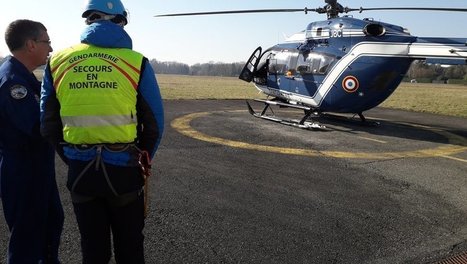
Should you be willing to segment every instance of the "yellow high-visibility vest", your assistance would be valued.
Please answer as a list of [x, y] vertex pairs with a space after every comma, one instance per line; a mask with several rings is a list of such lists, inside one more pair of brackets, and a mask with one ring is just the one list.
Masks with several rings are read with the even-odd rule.
[[119, 48], [115, 49], [108, 49], [86, 44], [78, 44], [55, 55], [49, 60], [53, 83], [61, 107], [60, 114], [63, 127], [64, 140], [71, 144], [128, 143], [135, 141], [137, 134], [136, 128], [137, 124], [136, 108], [137, 94], [137, 89], [140, 78], [143, 55], [130, 49]]

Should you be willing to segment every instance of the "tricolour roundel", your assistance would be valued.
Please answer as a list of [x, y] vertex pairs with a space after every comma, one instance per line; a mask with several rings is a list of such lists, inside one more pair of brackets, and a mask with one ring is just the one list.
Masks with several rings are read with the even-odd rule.
[[343, 79], [342, 84], [342, 86], [345, 91], [351, 93], [355, 92], [359, 87], [359, 82], [357, 78], [353, 76], [347, 76]]

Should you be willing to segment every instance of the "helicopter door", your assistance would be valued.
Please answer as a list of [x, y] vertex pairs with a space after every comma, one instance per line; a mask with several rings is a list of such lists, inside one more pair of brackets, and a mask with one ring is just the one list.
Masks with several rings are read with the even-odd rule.
[[252, 54], [243, 68], [240, 74], [239, 79], [243, 80], [247, 82], [251, 82], [253, 79], [259, 62], [259, 58], [261, 57], [262, 48], [258, 47]]
[[297, 67], [297, 71], [304, 81], [297, 86], [297, 90], [298, 88], [300, 94], [307, 96], [313, 97], [315, 94], [319, 86], [320, 86], [329, 70], [336, 60], [335, 56], [327, 54], [314, 52], [301, 52], [298, 58]]

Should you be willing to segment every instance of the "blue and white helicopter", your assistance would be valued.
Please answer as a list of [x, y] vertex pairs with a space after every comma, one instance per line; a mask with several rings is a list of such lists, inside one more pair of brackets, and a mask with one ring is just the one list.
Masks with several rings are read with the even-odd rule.
[[[358, 114], [362, 122], [366, 122], [363, 112], [379, 105], [394, 92], [415, 60], [424, 60], [430, 63], [438, 63], [446, 65], [465, 65], [467, 61], [467, 38], [428, 38], [413, 36], [403, 27], [370, 19], [357, 19], [347, 15], [338, 16], [343, 13], [379, 10], [400, 10], [462, 12], [467, 12], [467, 8], [419, 8], [415, 7], [385, 8], [352, 8], [344, 7], [335, 0], [325, 0], [326, 5], [322, 8], [310, 9], [271, 9], [223, 11], [192, 13], [168, 14], [158, 16], [173, 16], [285, 12], [316, 12], [320, 14], [327, 14], [327, 20], [310, 23], [305, 30], [290, 37], [283, 43], [274, 46], [263, 51], [261, 47], [257, 48], [249, 58], [239, 77], [245, 81], [254, 83], [257, 89], [263, 92], [268, 99], [254, 99], [264, 104], [263, 110], [257, 114], [247, 101], [249, 112], [256, 117], [308, 129], [324, 127], [316, 122], [310, 122], [310, 117], [323, 115], [331, 112]], [[304, 110], [304, 116], [298, 120], [289, 120], [278, 118], [271, 109], [271, 105], [294, 108]], [[267, 113], [269, 108], [273, 115]]]

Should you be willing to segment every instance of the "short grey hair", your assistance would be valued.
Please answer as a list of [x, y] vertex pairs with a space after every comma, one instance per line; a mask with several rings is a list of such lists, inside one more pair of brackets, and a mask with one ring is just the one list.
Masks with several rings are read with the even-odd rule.
[[10, 51], [12, 52], [22, 48], [25, 44], [27, 40], [37, 40], [40, 36], [43, 31], [47, 31], [46, 27], [42, 23], [26, 19], [20, 19], [14, 21], [10, 23], [6, 29], [5, 34], [5, 41]]

